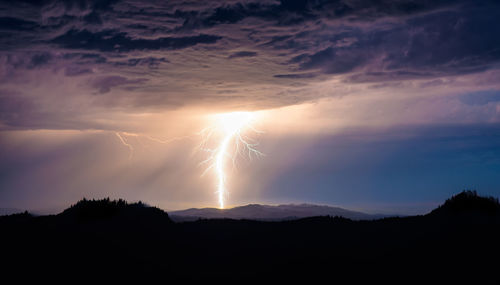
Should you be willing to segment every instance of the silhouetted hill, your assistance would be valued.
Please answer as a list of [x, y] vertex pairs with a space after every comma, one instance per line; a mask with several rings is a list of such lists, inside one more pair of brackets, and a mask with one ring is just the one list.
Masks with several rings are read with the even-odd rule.
[[498, 198], [490, 197], [483, 197], [478, 195], [476, 191], [467, 190], [460, 193], [446, 200], [444, 204], [440, 206], [431, 212], [430, 215], [475, 214], [496, 215], [500, 215], [500, 204]]
[[[114, 282], [129, 282], [135, 278], [142, 284], [151, 279], [164, 283], [211, 282], [297, 283], [314, 284], [321, 282], [335, 283], [390, 284], [500, 284], [498, 272], [500, 251], [500, 219], [496, 213], [499, 205], [495, 199], [479, 197], [475, 192], [463, 192], [449, 199], [440, 207], [428, 215], [357, 221], [341, 217], [321, 216], [275, 222], [226, 219], [206, 219], [182, 223], [173, 223], [165, 212], [139, 203], [129, 204], [121, 200], [82, 200], [58, 215], [32, 216], [27, 213], [0, 217], [0, 240], [3, 264], [1, 268], [3, 280], [13, 277], [19, 282], [26, 281], [35, 276], [39, 282], [56, 280], [68, 282], [85, 279], [94, 282], [109, 279]], [[243, 208], [253, 213], [255, 206]]]
[[148, 206], [141, 202], [129, 204], [125, 201], [121, 199], [117, 200], [111, 200], [108, 198], [100, 200], [87, 200], [85, 198], [56, 216], [60, 217], [60, 218], [73, 220], [80, 222], [86, 222], [110, 219], [128, 221], [128, 222], [135, 221], [152, 223], [150, 222], [172, 223], [167, 213], [160, 209]]
[[306, 204], [298, 204], [280, 205], [274, 206], [270, 205], [251, 204], [227, 209], [207, 208], [194, 208], [183, 210], [170, 212], [171, 218], [175, 221], [194, 221], [201, 218], [206, 219], [222, 218], [237, 219], [259, 220], [266, 221], [275, 221], [296, 219], [319, 216], [339, 216], [355, 220], [372, 220], [385, 217], [382, 215], [372, 215], [360, 212], [352, 211], [337, 207]]
[[34, 217], [29, 212], [25, 211], [24, 212], [6, 215], [0, 216], [0, 223], [9, 223], [13, 224], [18, 223], [25, 221], [31, 220]]

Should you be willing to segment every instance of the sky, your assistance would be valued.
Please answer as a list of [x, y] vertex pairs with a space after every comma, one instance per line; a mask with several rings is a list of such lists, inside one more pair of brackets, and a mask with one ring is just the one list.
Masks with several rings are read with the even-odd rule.
[[245, 135], [263, 155], [243, 155], [226, 166], [226, 205], [302, 203], [333, 205], [374, 213], [423, 214], [463, 189], [475, 189], [482, 195], [500, 196], [500, 7], [499, 1], [391, 0], [369, 1], [354, 0], [208, 1], [157, 1], [95, 0], [61, 1], [0, 0], [0, 207], [56, 212], [83, 198], [121, 198], [131, 201], [141, 201], [169, 210], [197, 207], [217, 207], [217, 176], [202, 163], [218, 145], [217, 135], [203, 145], [204, 131], [217, 124], [217, 114], [242, 111], [255, 113], [254, 125]]

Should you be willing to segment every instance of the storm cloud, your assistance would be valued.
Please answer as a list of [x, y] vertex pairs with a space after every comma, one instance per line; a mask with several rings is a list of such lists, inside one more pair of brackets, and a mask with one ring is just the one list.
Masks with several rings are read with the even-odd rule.
[[[180, 106], [215, 105], [223, 109], [262, 109], [314, 101], [322, 98], [356, 95], [338, 84], [328, 92], [324, 86], [328, 81], [343, 82], [346, 86], [360, 84], [365, 92], [371, 83], [374, 91], [381, 88], [380, 82], [408, 82], [418, 93], [417, 81], [445, 78], [449, 83], [454, 78], [479, 75], [496, 70], [500, 61], [500, 40], [496, 35], [500, 33], [500, 9], [497, 1], [420, 1], [392, 0], [372, 2], [339, 0], [309, 1], [232, 1], [199, 3], [179, 1], [155, 2], [123, 1], [0, 1], [0, 59], [2, 63], [0, 82], [5, 82], [5, 88], [19, 93], [26, 100], [34, 97], [29, 86], [39, 86], [51, 81], [48, 77], [65, 76], [72, 85], [92, 97], [93, 90], [119, 98], [105, 100], [129, 108], [135, 106], [170, 109]], [[67, 90], [56, 86], [50, 99], [37, 99], [39, 108], [66, 94]], [[246, 91], [237, 95], [238, 103], [224, 94], [237, 89]], [[485, 82], [484, 89], [497, 89], [496, 82]], [[17, 85], [8, 86], [10, 82], [26, 82], [22, 89]], [[22, 100], [18, 98], [4, 99], [10, 102]], [[120, 93], [110, 91], [120, 86]], [[95, 104], [87, 108], [99, 108]]]

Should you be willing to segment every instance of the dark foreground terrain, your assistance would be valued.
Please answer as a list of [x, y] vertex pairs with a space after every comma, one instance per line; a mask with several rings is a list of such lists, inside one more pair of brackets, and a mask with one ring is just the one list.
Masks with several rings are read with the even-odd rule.
[[427, 215], [401, 218], [389, 218], [372, 221], [354, 221], [337, 217], [320, 217], [278, 222], [262, 222], [243, 220], [200, 220], [195, 222], [175, 223], [161, 210], [139, 204], [105, 200], [95, 201], [83, 200], [58, 215], [34, 217], [27, 213], [0, 217], [2, 278], [13, 277], [17, 280], [62, 280], [71, 283], [84, 279], [96, 281], [109, 280], [116, 281], [137, 279], [141, 282], [154, 279], [162, 283], [177, 284], [193, 280], [205, 283], [248, 282], [268, 283], [272, 281], [279, 284], [297, 281], [306, 284], [386, 283], [453, 284], [500, 284], [500, 206], [497, 199], [479, 197], [473, 192], [463, 192], [447, 200], [444, 204]]

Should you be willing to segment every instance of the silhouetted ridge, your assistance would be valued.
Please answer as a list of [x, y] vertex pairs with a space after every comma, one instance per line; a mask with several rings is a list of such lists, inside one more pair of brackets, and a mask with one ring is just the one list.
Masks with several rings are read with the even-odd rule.
[[[2, 273], [12, 273], [15, 278], [37, 276], [63, 277], [64, 281], [87, 277], [97, 280], [142, 280], [150, 276], [175, 283], [206, 283], [215, 279], [236, 283], [242, 280], [258, 283], [268, 279], [277, 283], [290, 283], [304, 280], [313, 284], [329, 280], [357, 284], [378, 283], [393, 284], [500, 284], [496, 257], [500, 256], [500, 214], [490, 215], [485, 213], [498, 213], [500, 208], [497, 199], [480, 197], [474, 191], [465, 191], [449, 199], [429, 216], [395, 217], [373, 220], [353, 220], [348, 218], [328, 216], [306, 217], [292, 220], [270, 221], [239, 219], [205, 219], [174, 224], [162, 210], [139, 203], [129, 204], [122, 200], [82, 200], [58, 215], [31, 216], [27, 213], [0, 217], [0, 242], [2, 246]], [[250, 205], [237, 209], [243, 212], [249, 210], [272, 211], [309, 209], [310, 205], [283, 205], [279, 206]], [[318, 210], [330, 211], [331, 207], [312, 206]], [[215, 212], [224, 212], [219, 209], [209, 209]], [[335, 208], [332, 213], [343, 212]]]
[[11, 214], [9, 215], [0, 216], [0, 222], [4, 221], [8, 221], [11, 223], [21, 223], [21, 222], [30, 220], [34, 216], [27, 211], [23, 211], [25, 212]]
[[490, 197], [483, 197], [478, 195], [476, 191], [466, 190], [446, 200], [444, 204], [440, 206], [431, 212], [431, 214], [441, 214], [448, 213], [446, 214], [469, 213], [482, 213], [490, 215], [500, 215], [500, 204], [498, 198]]
[[160, 209], [146, 205], [141, 202], [129, 204], [124, 200], [121, 199], [117, 200], [111, 200], [107, 198], [99, 200], [88, 200], [84, 198], [78, 202], [62, 212], [59, 216], [70, 218], [74, 218], [80, 221], [85, 221], [100, 220], [114, 218], [131, 219], [139, 221], [142, 220], [148, 221], [155, 220], [160, 220], [164, 222], [172, 223], [167, 213]]

